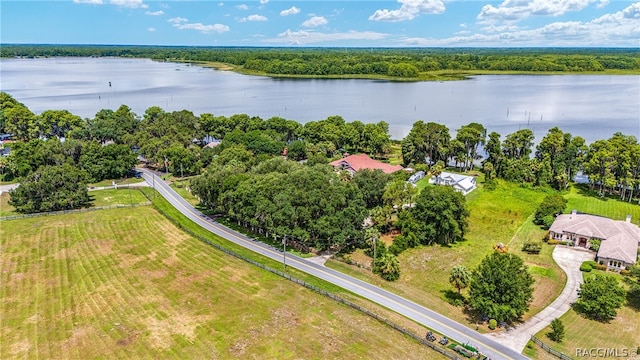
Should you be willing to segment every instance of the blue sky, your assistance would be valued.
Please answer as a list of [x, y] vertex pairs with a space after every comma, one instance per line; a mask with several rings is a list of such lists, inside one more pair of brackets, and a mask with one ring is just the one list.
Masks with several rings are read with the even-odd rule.
[[31, 1], [27, 0], [1, 0], [0, 5], [0, 42], [7, 43], [167, 45], [232, 46], [280, 46], [445, 47], [477, 46], [482, 47], [577, 46], [620, 47], [640, 47], [640, 1], [626, 0], [467, 0], [327, 1], [293, 1], [271, 0], [237, 1], [81, 0]]

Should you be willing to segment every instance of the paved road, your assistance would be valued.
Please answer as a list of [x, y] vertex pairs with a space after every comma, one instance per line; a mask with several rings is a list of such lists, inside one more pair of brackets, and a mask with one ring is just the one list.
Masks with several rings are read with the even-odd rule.
[[583, 261], [594, 259], [594, 254], [588, 250], [556, 245], [553, 252], [553, 257], [556, 262], [567, 275], [567, 281], [562, 292], [554, 302], [527, 321], [508, 332], [504, 332], [495, 333], [488, 335], [494, 338], [502, 344], [521, 351], [524, 349], [531, 336], [543, 329], [550, 324], [552, 320], [561, 316], [569, 310], [572, 303], [576, 301], [578, 297], [578, 290], [583, 281], [582, 272], [578, 269]]
[[[383, 306], [436, 331], [460, 342], [475, 346], [478, 350], [492, 359], [528, 359], [523, 355], [482, 334], [433, 311], [390, 292], [339, 272], [287, 253], [286, 258], [286, 265], [307, 273], [341, 287]], [[194, 208], [158, 177], [149, 171], [143, 169], [143, 177], [151, 185], [178, 210], [193, 221], [204, 228], [232, 242], [277, 261], [283, 262], [283, 253], [265, 244], [253, 240], [243, 235], [212, 221]]]

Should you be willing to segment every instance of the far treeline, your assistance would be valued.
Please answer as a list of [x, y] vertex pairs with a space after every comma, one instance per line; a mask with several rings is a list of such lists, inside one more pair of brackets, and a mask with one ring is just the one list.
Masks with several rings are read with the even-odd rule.
[[[102, 109], [92, 118], [83, 119], [64, 110], [49, 110], [37, 115], [7, 93], [0, 93], [0, 132], [14, 134], [9, 156], [0, 158], [0, 172], [4, 180], [18, 180], [24, 190], [13, 192], [10, 199], [19, 212], [37, 212], [87, 206], [88, 197], [81, 194], [60, 196], [59, 191], [86, 192], [86, 186], [69, 187], [64, 184], [83, 184], [125, 176], [134, 166], [138, 155], [151, 166], [181, 176], [192, 176], [190, 188], [205, 206], [263, 234], [288, 240], [302, 248], [341, 249], [365, 246], [379, 236], [362, 228], [368, 216], [375, 231], [386, 232], [392, 225], [401, 230], [403, 235], [388, 249], [391, 256], [418, 244], [449, 243], [463, 239], [467, 228], [465, 199], [448, 187], [428, 187], [418, 194], [416, 188], [406, 182], [410, 174], [403, 170], [390, 175], [378, 171], [360, 171], [352, 177], [346, 172], [336, 172], [326, 164], [346, 153], [365, 153], [384, 162], [400, 146], [403, 165], [435, 175], [454, 165], [461, 171], [484, 171], [487, 189], [498, 179], [560, 191], [566, 190], [578, 171], [583, 171], [601, 196], [614, 195], [625, 201], [638, 201], [640, 182], [640, 145], [634, 136], [617, 133], [610, 138], [587, 144], [583, 138], [552, 128], [534, 149], [534, 133], [527, 128], [502, 136], [495, 132], [488, 134], [484, 126], [474, 122], [457, 129], [454, 137], [445, 125], [417, 120], [408, 135], [397, 144], [391, 142], [388, 123], [347, 122], [340, 115], [305, 123], [274, 117], [265, 120], [244, 114], [221, 116], [206, 113], [198, 116], [187, 110], [167, 112], [159, 107], [149, 107], [141, 117], [124, 104], [116, 110]], [[43, 183], [36, 186], [25, 186], [34, 182]], [[63, 166], [63, 172], [51, 169]]]
[[225, 64], [237, 72], [278, 76], [309, 77], [368, 77], [410, 80], [459, 79], [474, 73], [594, 73], [609, 72], [640, 73], [640, 49], [634, 48], [335, 48], [285, 48], [235, 47], [130, 46], [66, 45], [21, 45], [3, 44], [0, 48], [0, 56], [4, 58], [19, 57], [123, 57], [146, 58], [162, 61], [196, 62], [218, 66]]

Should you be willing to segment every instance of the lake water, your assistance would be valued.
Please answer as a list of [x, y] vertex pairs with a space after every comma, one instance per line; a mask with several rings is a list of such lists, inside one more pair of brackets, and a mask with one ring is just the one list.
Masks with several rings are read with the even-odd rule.
[[398, 82], [363, 80], [274, 79], [268, 77], [248, 76], [182, 64], [157, 62], [141, 59], [95, 58], [50, 58], [46, 59], [0, 59], [0, 88], [37, 113], [51, 109], [65, 109], [83, 117], [93, 117], [100, 109], [116, 109], [124, 103], [140, 116], [151, 106], [158, 106], [167, 111], [188, 109], [197, 115], [204, 113], [229, 116], [242, 113], [263, 118], [278, 116], [303, 123], [339, 114], [347, 121], [375, 122], [383, 120], [389, 123], [392, 138], [400, 139], [406, 135], [415, 121], [420, 120], [443, 123], [450, 128], [453, 135], [459, 126], [473, 122], [483, 123], [489, 131], [496, 131], [504, 135], [525, 127], [532, 128], [538, 142], [550, 127], [556, 126], [575, 135], [583, 136], [588, 142], [609, 137], [617, 131], [640, 137], [640, 76], [580, 75], [523, 75], [477, 76], [465, 81], [431, 82]]

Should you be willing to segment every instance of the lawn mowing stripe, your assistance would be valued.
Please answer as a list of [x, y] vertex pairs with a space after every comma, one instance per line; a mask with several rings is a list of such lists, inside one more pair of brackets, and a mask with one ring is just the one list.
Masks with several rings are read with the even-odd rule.
[[[117, 343], [122, 340], [124, 341], [135, 332], [141, 330], [136, 328], [136, 323], [128, 315], [135, 314], [139, 317], [146, 317], [151, 315], [148, 312], [137, 299], [143, 298], [142, 293], [130, 283], [124, 274], [121, 266], [114, 264], [109, 266], [105, 269], [105, 274], [109, 274], [110, 284], [116, 284], [114, 294], [117, 299], [114, 310], [119, 310], [120, 318], [119, 322], [125, 329], [125, 339], [118, 339]], [[114, 234], [116, 239], [114, 246], [124, 241], [117, 233], [123, 230], [114, 228], [116, 226], [112, 220], [105, 223], [108, 234]], [[144, 350], [140, 351], [143, 355], [149, 356], [149, 347], [141, 347], [139, 342], [133, 342], [125, 346], [131, 346]], [[131, 226], [129, 218], [123, 225], [121, 220], [117, 225], [127, 227]], [[128, 242], [129, 247], [134, 247], [138, 245], [136, 239]]]
[[[87, 251], [89, 251], [91, 246], [87, 243], [88, 235], [87, 227], [90, 223], [86, 221], [78, 221], [76, 227], [77, 231], [81, 234], [77, 239], [86, 239], [77, 242], [75, 247], [77, 250], [77, 256], [79, 260], [79, 266], [82, 270], [79, 274], [73, 290], [78, 293], [78, 302], [86, 308], [87, 313], [94, 316], [91, 318], [81, 318], [86, 322], [85, 324], [97, 329], [97, 325], [105, 322], [103, 311], [106, 307], [102, 304], [99, 304], [95, 296], [91, 296], [98, 290], [94, 280], [99, 275], [93, 264], [93, 259], [87, 255]], [[94, 336], [90, 343], [95, 344], [93, 347], [95, 352], [99, 353], [103, 353], [112, 345], [107, 343], [106, 337], [100, 336]]]

